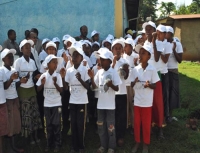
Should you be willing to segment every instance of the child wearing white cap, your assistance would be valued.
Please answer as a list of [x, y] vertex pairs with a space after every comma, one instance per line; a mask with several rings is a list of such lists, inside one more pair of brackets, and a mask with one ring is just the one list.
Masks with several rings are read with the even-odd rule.
[[[135, 44], [132, 38], [128, 38], [123, 42], [125, 43], [124, 50], [123, 58], [126, 59], [129, 65], [129, 69], [131, 72], [136, 65], [137, 67], [139, 55], [132, 50], [135, 48]], [[134, 93], [133, 88], [130, 86], [131, 84], [130, 80], [129, 82], [126, 82], [127, 88], [127, 105], [128, 103], [127, 108], [127, 129], [130, 123], [133, 129], [133, 111], [132, 106]], [[131, 74], [130, 72], [129, 74]]]
[[116, 135], [117, 145], [121, 147], [124, 143], [124, 138], [126, 129], [127, 121], [127, 93], [126, 84], [128, 80], [129, 72], [129, 67], [128, 62], [126, 59], [122, 58], [123, 51], [125, 44], [121, 39], [115, 39], [113, 42], [112, 46], [112, 50], [114, 57], [113, 61], [112, 62], [112, 68], [113, 68], [119, 73], [120, 79], [122, 83], [119, 85], [119, 89], [116, 93], [115, 91], [115, 103], [116, 107], [115, 112], [115, 119]]
[[64, 87], [70, 87], [70, 93], [71, 93], [69, 102], [71, 121], [72, 141], [72, 148], [71, 152], [78, 151], [81, 153], [85, 152], [84, 151], [84, 138], [85, 128], [87, 109], [86, 109], [88, 102], [87, 90], [89, 87], [89, 78], [86, 67], [82, 65], [82, 62], [84, 54], [82, 49], [82, 45], [78, 42], [75, 42], [69, 49], [69, 53], [71, 54], [72, 58], [73, 66], [68, 69], [67, 70], [66, 74], [65, 79], [66, 84], [64, 84]]
[[156, 86], [156, 82], [160, 80], [156, 69], [148, 63], [149, 58], [150, 60], [151, 54], [151, 46], [145, 44], [144, 46], [138, 45], [137, 45], [135, 49], [139, 54], [140, 64], [133, 69], [131, 76], [131, 84], [134, 88], [135, 93], [134, 100], [134, 108], [133, 106], [134, 112], [134, 136], [136, 143], [132, 150], [132, 153], [136, 153], [140, 143], [140, 135], [141, 131], [140, 131], [142, 128], [143, 146], [143, 153], [148, 153], [148, 146], [150, 143], [151, 120], [152, 113], [153, 97], [153, 93]]
[[21, 120], [19, 108], [19, 101], [17, 92], [16, 87], [17, 86], [21, 83], [19, 82], [23, 82], [23, 79], [19, 80], [18, 74], [16, 70], [12, 67], [14, 60], [14, 55], [16, 54], [16, 50], [14, 49], [10, 49], [10, 50], [6, 48], [1, 53], [1, 59], [4, 63], [4, 66], [2, 66], [2, 70], [4, 71], [6, 78], [6, 83], [4, 83], [5, 94], [6, 98], [6, 103], [8, 111], [9, 111], [8, 116], [8, 124], [9, 122], [8, 131], [8, 136], [11, 148], [10, 149], [17, 152], [23, 152], [23, 149], [20, 149], [16, 148], [14, 138], [15, 135], [20, 133], [21, 129]]
[[182, 62], [182, 60], [183, 48], [181, 44], [178, 40], [174, 38], [174, 31], [172, 27], [168, 26], [166, 26], [167, 31], [166, 36], [167, 41], [169, 42], [171, 47], [173, 51], [170, 55], [169, 58], [167, 65], [169, 77], [169, 111], [169, 115], [167, 119], [167, 122], [171, 122], [172, 120], [172, 113], [173, 109], [179, 108], [180, 106], [180, 100], [179, 81], [178, 68], [178, 64]]
[[42, 44], [42, 48], [43, 48], [42, 52], [40, 52], [39, 57], [41, 64], [44, 60], [48, 55], [46, 51], [45, 52], [46, 48], [46, 44], [50, 41], [48, 38], [44, 38], [46, 39], [43, 39]]
[[92, 66], [96, 65], [97, 60], [95, 56], [95, 53], [94, 52], [99, 50], [100, 46], [100, 44], [96, 41], [92, 43], [92, 53], [90, 57], [91, 63], [94, 65]]
[[60, 39], [57, 37], [55, 37], [52, 39], [52, 43], [53, 41], [56, 45], [58, 51], [59, 48], [60, 42]]
[[61, 101], [61, 97], [60, 93], [62, 92], [63, 82], [62, 84], [62, 79], [60, 74], [56, 72], [57, 66], [63, 62], [63, 59], [60, 57], [55, 57], [57, 56], [51, 54], [46, 57], [44, 62], [43, 63], [44, 67], [47, 67], [48, 70], [40, 76], [40, 77], [36, 84], [38, 86], [37, 88], [38, 92], [44, 89], [43, 96], [44, 94], [44, 122], [45, 132], [47, 140], [47, 145], [45, 151], [46, 152], [48, 152], [50, 148], [54, 146], [54, 152], [58, 152], [60, 147], [61, 147], [61, 133], [62, 127], [61, 129], [62, 121], [62, 110], [61, 105], [62, 107]]
[[20, 44], [20, 50], [23, 54], [23, 56], [17, 59], [14, 63], [14, 67], [19, 74], [19, 78], [24, 81], [20, 83], [20, 87], [18, 89], [18, 95], [20, 100], [21, 106], [21, 113], [22, 123], [21, 132], [22, 136], [26, 137], [30, 136], [31, 140], [31, 144], [33, 144], [40, 141], [38, 138], [37, 134], [37, 130], [41, 128], [42, 128], [42, 126], [37, 102], [36, 93], [34, 85], [33, 78], [35, 78], [34, 73], [37, 69], [34, 61], [30, 58], [31, 52], [31, 46], [33, 45], [33, 41], [32, 40], [28, 40], [24, 39]]
[[111, 51], [112, 40], [114, 40], [108, 37], [106, 39], [102, 41], [102, 47], [105, 47]]
[[89, 76], [90, 74], [92, 84], [92, 88], [94, 89], [98, 88], [99, 92], [99, 96], [97, 106], [98, 115], [98, 119], [97, 123], [99, 136], [100, 138], [101, 146], [97, 151], [97, 153], [102, 153], [107, 149], [108, 149], [108, 153], [114, 153], [115, 148], [116, 148], [115, 119], [115, 92], [119, 91], [119, 85], [122, 83], [120, 78], [116, 70], [114, 70], [111, 66], [111, 64], [113, 60], [113, 55], [111, 51], [110, 51], [106, 48], [100, 48], [96, 53], [97, 58], [100, 58], [102, 69], [99, 70], [95, 76], [91, 70], [88, 71]]
[[98, 32], [95, 30], [93, 30], [91, 34], [91, 38], [92, 42], [96, 42], [94, 41], [99, 42], [99, 32]]
[[[67, 47], [66, 44], [64, 43], [67, 39], [70, 38], [71, 36], [67, 34], [67, 35], [64, 35], [62, 39], [62, 42], [63, 42], [63, 48], [59, 50], [58, 50], [58, 52], [57, 52], [57, 57], [62, 57], [63, 52], [65, 52], [66, 54], [68, 54], [68, 50], [67, 50]], [[58, 49], [58, 48], [57, 49]]]

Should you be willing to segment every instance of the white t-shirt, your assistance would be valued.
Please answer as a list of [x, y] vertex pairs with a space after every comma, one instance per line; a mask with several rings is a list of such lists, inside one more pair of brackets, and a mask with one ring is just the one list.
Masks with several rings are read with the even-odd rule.
[[69, 51], [64, 49], [63, 47], [62, 49], [58, 50], [57, 55], [57, 57], [62, 57], [63, 52], [64, 53], [68, 56], [70, 56], [69, 53]]
[[[168, 69], [178, 69], [178, 63], [175, 57], [173, 52], [172, 52], [169, 57], [168, 64], [167, 65]], [[172, 42], [176, 42], [176, 49], [175, 49], [177, 53], [183, 53], [183, 49], [182, 44], [178, 41], [174, 39], [175, 40]], [[171, 46], [173, 50], [173, 45], [175, 44], [171, 43]]]
[[[68, 63], [66, 65], [66, 70], [73, 66], [69, 60]], [[88, 62], [85, 67], [88, 69], [90, 69], [90, 68], [88, 64]], [[83, 66], [84, 63], [82, 62], [87, 61], [85, 59], [81, 62]]]
[[[17, 91], [16, 88], [16, 82], [20, 81], [19, 80], [19, 78], [14, 80], [13, 81], [7, 90], [5, 90], [6, 98], [7, 99], [14, 99], [18, 97]], [[9, 80], [11, 75], [16, 72], [18, 72], [13, 68], [11, 66], [11, 70], [9, 70], [4, 66], [1, 68], [3, 69], [6, 76], [6, 80]]]
[[19, 77], [23, 77], [27, 76], [28, 72], [30, 75], [30, 77], [29, 77], [27, 82], [25, 83], [21, 83], [21, 85], [20, 86], [24, 88], [30, 88], [34, 86], [34, 84], [32, 76], [34, 71], [37, 70], [35, 63], [31, 58], [29, 58], [29, 62], [27, 62], [23, 56], [22, 57], [17, 59], [14, 63], [14, 66], [15, 70], [19, 72]]
[[60, 74], [55, 72], [51, 75], [50, 75], [48, 71], [44, 73], [40, 76], [40, 77], [36, 84], [38, 86], [39, 86], [41, 85], [41, 81], [45, 76], [46, 80], [46, 81], [44, 85], [44, 93], [43, 91], [44, 99], [44, 107], [52, 107], [59, 106], [63, 105], [61, 103], [61, 97], [60, 93], [56, 88], [54, 84], [53, 77], [57, 77], [57, 81], [56, 82], [59, 87], [63, 87], [62, 79]]
[[[56, 72], [59, 73], [60, 73], [60, 71], [63, 67], [64, 69], [64, 63], [62, 61], [62, 64], [57, 65], [57, 67]], [[44, 73], [48, 70], [46, 69], [45, 68], [42, 63], [40, 70], [40, 73]], [[44, 62], [44, 61], [43, 60], [43, 62]]]
[[[114, 93], [117, 95], [122, 95], [127, 94], [126, 83], [127, 82], [131, 82], [127, 80], [130, 78], [127, 78], [126, 80], [122, 77], [120, 77], [121, 82], [122, 82], [119, 86], [119, 90], [116, 92]], [[124, 64], [128, 64], [128, 63], [124, 58], [120, 58], [118, 61], [117, 60], [114, 68], [118, 73], [118, 71], [121, 65], [122, 66]]]
[[[97, 65], [95, 65], [92, 69], [94, 73], [94, 75], [96, 75], [98, 71]], [[97, 98], [99, 98], [99, 91], [95, 91], [94, 93], [94, 97]]]
[[4, 82], [6, 82], [7, 81], [6, 76], [3, 69], [2, 68], [1, 66], [0, 71], [0, 104], [4, 104], [6, 101], [6, 99], [4, 87]]
[[120, 78], [116, 70], [114, 70], [111, 66], [106, 72], [104, 69], [100, 69], [97, 73], [94, 78], [94, 81], [97, 86], [99, 89], [99, 96], [97, 105], [97, 109], [105, 109], [114, 110], [115, 108], [115, 92], [110, 86], [107, 92], [104, 91], [104, 85], [106, 82], [106, 78], [109, 77], [111, 78], [113, 85], [118, 86], [122, 83]]
[[93, 63], [92, 65], [90, 58], [86, 55], [84, 53], [84, 57], [83, 57], [87, 62], [90, 68], [94, 67], [93, 66]]
[[88, 74], [88, 69], [84, 66], [81, 64], [80, 65], [77, 70], [76, 68], [75, 70], [74, 66], [73, 66], [68, 69], [67, 70], [65, 78], [65, 81], [69, 84], [70, 88], [70, 94], [71, 92], [69, 103], [74, 104], [86, 104], [88, 103], [87, 88], [86, 90], [78, 80], [75, 75], [79, 72], [81, 76], [81, 78], [84, 82], [90, 79], [89, 75]]
[[[164, 48], [163, 53], [160, 53], [164, 55], [167, 54], [171, 54], [172, 52], [171, 43], [167, 42], [164, 44]], [[168, 72], [167, 63], [169, 62], [165, 63], [164, 63], [162, 59], [161, 60], [161, 56], [160, 58], [161, 70], [159, 71], [163, 74], [164, 74]]]
[[149, 88], [144, 88], [144, 85], [146, 81], [149, 81], [151, 83], [155, 83], [159, 81], [160, 80], [158, 74], [157, 75], [157, 70], [152, 66], [150, 64], [146, 67], [145, 71], [141, 66], [141, 64], [139, 64], [139, 65], [135, 67], [133, 72], [132, 73], [132, 83], [138, 77], [139, 82], [136, 83], [134, 87], [135, 94], [134, 99], [134, 104], [135, 106], [144, 107], [151, 107], [153, 102], [153, 94], [154, 90]]
[[45, 52], [47, 51], [42, 50], [42, 52], [40, 52], [39, 56], [40, 62], [45, 60], [45, 58], [49, 55]]
[[[155, 67], [157, 71], [160, 71], [161, 69], [161, 63], [160, 58], [158, 62], [155, 61], [154, 54], [153, 44], [147, 40], [146, 39], [145, 44], [152, 46], [151, 47], [151, 57], [148, 62], [149, 64]], [[156, 44], [157, 50], [158, 51], [162, 53], [164, 49], [164, 42], [156, 40]]]
[[95, 52], [93, 52], [90, 57], [90, 60], [93, 65], [95, 65], [97, 60], [97, 58], [95, 56]]
[[38, 54], [38, 51], [34, 48], [36, 47], [32, 48], [31, 46], [31, 53], [32, 53], [37, 67], [38, 71], [40, 70], [41, 64]]

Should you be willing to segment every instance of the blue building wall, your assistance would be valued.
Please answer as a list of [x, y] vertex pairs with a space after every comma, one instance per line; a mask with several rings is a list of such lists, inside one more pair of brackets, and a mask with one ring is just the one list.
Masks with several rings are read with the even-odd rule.
[[115, 0], [0, 0], [0, 45], [7, 39], [7, 31], [10, 29], [14, 29], [17, 34], [17, 43], [24, 38], [24, 31], [29, 30], [34, 27], [39, 30], [39, 38], [42, 39], [46, 37], [51, 39], [56, 36], [62, 39], [63, 34], [69, 34], [72, 36], [76, 36], [80, 35], [79, 27], [83, 25], [88, 25], [88, 38], [94, 29], [100, 32], [100, 38], [103, 39], [109, 34], [114, 34], [115, 16], [114, 18], [115, 10]]

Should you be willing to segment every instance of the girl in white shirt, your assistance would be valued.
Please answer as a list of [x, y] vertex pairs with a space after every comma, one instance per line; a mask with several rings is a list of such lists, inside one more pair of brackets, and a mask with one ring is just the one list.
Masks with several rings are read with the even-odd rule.
[[19, 77], [24, 81], [20, 86], [18, 89], [18, 92], [21, 105], [21, 111], [22, 125], [21, 132], [22, 136], [26, 137], [30, 136], [31, 144], [35, 144], [35, 142], [39, 142], [40, 140], [38, 139], [37, 132], [38, 129], [42, 128], [41, 120], [37, 102], [36, 93], [33, 80], [34, 77], [33, 74], [37, 69], [34, 61], [30, 58], [31, 52], [31, 46], [33, 45], [33, 41], [32, 40], [28, 40], [24, 39], [20, 44], [20, 49], [23, 54], [23, 56], [22, 57], [17, 59], [14, 63], [14, 67], [19, 73]]

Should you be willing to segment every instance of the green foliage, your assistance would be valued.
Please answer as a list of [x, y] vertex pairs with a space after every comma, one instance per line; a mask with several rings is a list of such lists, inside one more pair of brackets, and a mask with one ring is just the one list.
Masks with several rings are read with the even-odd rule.
[[176, 8], [174, 4], [175, 3], [170, 2], [166, 2], [165, 4], [165, 2], [161, 2], [161, 5], [159, 9], [161, 12], [161, 16], [164, 17], [168, 16], [173, 12], [177, 9]]

